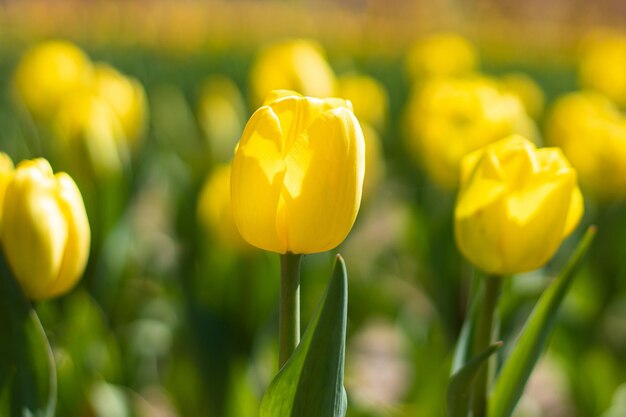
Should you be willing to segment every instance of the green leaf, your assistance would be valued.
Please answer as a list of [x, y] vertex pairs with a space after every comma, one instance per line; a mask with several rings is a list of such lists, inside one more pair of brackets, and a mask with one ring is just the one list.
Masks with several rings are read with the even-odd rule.
[[347, 400], [343, 383], [347, 313], [347, 275], [344, 260], [338, 254], [333, 274], [324, 298], [310, 322], [299, 345], [272, 382], [263, 398], [260, 411], [260, 417], [342, 417], [346, 414]]
[[504, 364], [498, 377], [490, 399], [489, 412], [489, 417], [509, 417], [512, 413], [523, 392], [527, 381], [534, 367], [542, 352], [556, 319], [558, 309], [567, 292], [581, 261], [591, 244], [597, 229], [592, 225], [586, 232], [565, 267], [554, 281], [544, 292], [535, 306], [520, 335], [516, 345]]
[[473, 358], [452, 375], [448, 388], [447, 394], [448, 416], [453, 417], [467, 417], [469, 408], [469, 400], [474, 380], [478, 373], [489, 358], [494, 353], [504, 344], [501, 342], [496, 342], [479, 354]]
[[33, 308], [23, 295], [17, 283], [11, 275], [2, 255], [0, 255], [0, 415], [15, 417], [43, 417], [54, 416], [56, 401], [56, 371], [51, 349], [42, 326]]

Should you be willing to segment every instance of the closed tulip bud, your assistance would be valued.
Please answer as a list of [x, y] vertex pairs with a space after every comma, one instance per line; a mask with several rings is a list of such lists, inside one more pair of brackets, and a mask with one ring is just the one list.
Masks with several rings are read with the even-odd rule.
[[406, 63], [407, 72], [412, 79], [416, 80], [433, 77], [465, 76], [472, 73], [477, 70], [479, 62], [478, 54], [474, 46], [466, 39], [458, 34], [450, 33], [442, 33], [429, 36], [419, 40], [415, 44], [408, 53]]
[[14, 172], [14, 167], [13, 163], [11, 159], [6, 153], [0, 152], [0, 230], [2, 226], [3, 210], [3, 205], [5, 192], [7, 187], [13, 176]]
[[201, 191], [198, 202], [197, 211], [198, 220], [205, 229], [220, 242], [229, 247], [235, 249], [240, 249], [249, 248], [248, 244], [244, 241], [235, 224], [231, 202], [231, 168], [230, 164], [222, 164], [215, 168], [207, 179]]
[[579, 76], [582, 86], [586, 88], [596, 90], [606, 95], [621, 107], [626, 107], [626, 70], [626, 37], [626, 33], [608, 32], [593, 32], [583, 41], [579, 72]]
[[532, 270], [542, 267], [554, 254], [565, 237], [571, 233], [579, 222], [583, 212], [583, 199], [577, 184], [576, 172], [558, 148], [535, 148], [534, 144], [520, 136], [514, 135], [465, 156], [461, 168], [461, 185], [455, 209], [455, 235], [457, 244], [462, 254], [477, 267], [489, 274], [508, 275]]
[[496, 83], [487, 78], [451, 79], [438, 78], [427, 81], [411, 100], [406, 114], [408, 125], [408, 144], [416, 159], [420, 161], [429, 177], [442, 187], [451, 189], [457, 187], [459, 165], [462, 158], [469, 153], [482, 147], [516, 133], [533, 138], [536, 134], [536, 128], [532, 120], [526, 113], [520, 100], [512, 94], [501, 91]]
[[1, 237], [2, 245], [9, 265], [26, 296], [34, 300], [45, 299], [60, 295], [71, 289], [82, 275], [88, 258], [90, 242], [90, 229], [81, 194], [71, 177], [64, 173], [54, 174], [48, 162], [42, 159], [21, 162], [17, 167], [13, 178], [6, 189]]
[[355, 115], [361, 123], [367, 123], [380, 131], [383, 129], [387, 118], [389, 104], [389, 100], [387, 92], [384, 86], [374, 78], [362, 75], [348, 75], [338, 79], [337, 95], [351, 102], [353, 106]]
[[243, 238], [256, 247], [283, 254], [287, 252], [302, 254], [321, 252], [334, 248], [344, 240], [353, 225], [360, 205], [365, 166], [365, 148], [363, 134], [349, 102], [339, 99], [319, 99], [300, 96], [292, 92], [278, 91], [272, 93], [263, 106], [255, 112], [248, 122], [238, 145], [232, 165], [231, 194], [235, 222]]
[[626, 198], [626, 120], [615, 105], [603, 95], [593, 92], [579, 92], [566, 95], [556, 101], [547, 122], [547, 138], [548, 142], [561, 148], [578, 173], [582, 186], [600, 200], [611, 201]]
[[126, 140], [130, 149], [135, 149], [138, 145], [143, 136], [147, 115], [146, 95], [142, 85], [136, 79], [124, 75], [108, 65], [100, 63], [95, 65], [94, 70], [94, 93], [108, 104], [118, 118]]
[[329, 97], [333, 95], [335, 90], [335, 75], [326, 60], [320, 46], [312, 41], [301, 39], [294, 39], [276, 43], [263, 50], [257, 58], [251, 70], [251, 87], [254, 105], [259, 105], [271, 91], [279, 89], [293, 90], [306, 96], [321, 97]]
[[74, 93], [88, 86], [91, 81], [92, 73], [92, 67], [91, 62], [85, 53], [72, 43], [64, 41], [46, 41], [31, 48], [22, 56], [15, 73], [14, 80], [18, 96], [34, 118], [47, 121], [55, 114], [61, 102]]

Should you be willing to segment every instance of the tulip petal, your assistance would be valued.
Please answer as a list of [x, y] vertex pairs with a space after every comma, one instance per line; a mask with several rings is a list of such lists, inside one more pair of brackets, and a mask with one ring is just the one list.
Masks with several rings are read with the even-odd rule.
[[283, 132], [278, 118], [270, 107], [262, 107], [253, 114], [244, 131], [233, 161], [231, 180], [231, 198], [235, 222], [242, 236], [246, 241], [255, 246], [270, 251], [285, 253], [287, 249], [286, 242], [278, 235], [276, 227], [276, 216], [286, 168], [282, 157], [283, 141]]
[[354, 115], [345, 106], [322, 113], [296, 140], [285, 160], [287, 170], [283, 195], [288, 215], [286, 221], [289, 248], [294, 253], [314, 253], [332, 249], [343, 241], [354, 223], [360, 203], [364, 173], [365, 148], [362, 132]]

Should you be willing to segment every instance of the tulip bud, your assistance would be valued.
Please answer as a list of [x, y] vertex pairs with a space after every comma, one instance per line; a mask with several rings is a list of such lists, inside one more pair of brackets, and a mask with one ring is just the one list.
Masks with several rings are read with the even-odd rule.
[[409, 75], [413, 80], [434, 77], [466, 76], [473, 72], [478, 68], [479, 60], [478, 54], [475, 48], [468, 40], [461, 36], [453, 33], [442, 33], [426, 37], [416, 42], [407, 55], [406, 67]]
[[615, 105], [603, 95], [589, 91], [568, 94], [558, 99], [555, 103], [547, 122], [547, 139], [549, 143], [560, 147], [578, 173], [582, 186], [600, 200], [611, 201], [626, 197], [626, 120]]
[[365, 146], [362, 132], [349, 101], [334, 98], [320, 99], [300, 96], [292, 92], [274, 91], [263, 106], [254, 113], [245, 128], [234, 157], [231, 178], [231, 196], [235, 222], [243, 238], [256, 247], [283, 254], [289, 252], [298, 254], [322, 252], [334, 248], [344, 240], [353, 225], [360, 205], [365, 166]]
[[23, 55], [16, 70], [14, 78], [15, 84], [19, 97], [35, 119], [48, 120], [55, 114], [60, 103], [70, 95], [87, 87], [91, 80], [92, 72], [91, 62], [85, 53], [74, 44], [64, 41], [46, 41], [31, 48]]
[[409, 103], [407, 114], [409, 148], [420, 162], [429, 176], [439, 185], [446, 188], [455, 188], [458, 181], [458, 172], [461, 159], [467, 154], [484, 146], [516, 133], [533, 138], [536, 134], [536, 127], [525, 111], [521, 101], [514, 95], [501, 91], [496, 83], [486, 78], [460, 79], [446, 79], [440, 78], [427, 81]]
[[223, 164], [216, 167], [207, 179], [203, 187], [198, 200], [197, 213], [199, 221], [209, 233], [216, 237], [218, 241], [231, 248], [236, 249], [249, 247], [240, 234], [234, 222], [233, 213], [231, 202], [231, 189], [230, 185], [231, 177], [231, 168], [230, 164]]
[[65, 173], [58, 173], [54, 175], [48, 162], [42, 159], [21, 162], [17, 167], [13, 178], [6, 189], [1, 236], [2, 245], [9, 265], [26, 296], [33, 300], [46, 299], [65, 293], [73, 287], [83, 273], [88, 258], [90, 242], [90, 229], [81, 194], [71, 177]]
[[272, 90], [281, 89], [293, 90], [306, 96], [321, 97], [331, 97], [335, 90], [335, 76], [324, 56], [321, 47], [314, 42], [302, 39], [296, 39], [280, 42], [270, 46], [260, 53], [251, 70], [251, 87], [253, 98], [253, 103], [258, 106]]
[[142, 85], [134, 78], [125, 76], [113, 68], [106, 64], [99, 63], [94, 66], [94, 94], [104, 100], [111, 108], [117, 117], [119, 121], [129, 148], [134, 150], [138, 145], [141, 138], [142, 138], [145, 127], [147, 112], [147, 108], [145, 92]]
[[14, 172], [14, 167], [13, 163], [11, 159], [6, 153], [0, 152], [0, 231], [2, 226], [3, 212], [3, 205], [5, 192], [7, 187], [13, 176]]
[[537, 149], [532, 143], [520, 136], [514, 135], [465, 156], [461, 168], [461, 186], [455, 209], [455, 235], [457, 244], [462, 254], [476, 266], [485, 272], [492, 274], [507, 275], [533, 270], [541, 267], [553, 256], [564, 238], [570, 234], [579, 222], [583, 212], [583, 199], [577, 184], [576, 172], [558, 148], [547, 148]]

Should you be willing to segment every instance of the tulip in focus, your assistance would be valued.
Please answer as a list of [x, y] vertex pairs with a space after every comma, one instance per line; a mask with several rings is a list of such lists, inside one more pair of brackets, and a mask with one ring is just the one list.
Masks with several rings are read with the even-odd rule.
[[387, 92], [384, 86], [378, 81], [372, 77], [361, 75], [340, 76], [337, 83], [337, 96], [349, 100], [352, 104], [356, 116], [361, 123], [367, 123], [379, 131], [383, 129], [388, 116], [389, 106], [389, 100]]
[[206, 181], [201, 191], [198, 202], [197, 211], [198, 220], [205, 229], [220, 242], [228, 247], [235, 249], [242, 249], [248, 246], [241, 236], [234, 222], [233, 213], [231, 202], [231, 189], [230, 185], [231, 177], [231, 168], [230, 164], [223, 164], [214, 168], [212, 172]]
[[513, 135], [505, 139], [489, 145], [466, 156], [461, 164], [461, 185], [455, 209], [455, 235], [457, 244], [462, 254], [477, 267], [489, 274], [507, 275], [529, 271], [542, 267], [554, 254], [562, 242], [574, 229], [580, 221], [583, 211], [583, 199], [577, 184], [576, 172], [558, 148], [536, 148], [534, 144], [519, 135]]
[[17, 166], [13, 178], [7, 187], [4, 201], [3, 222], [0, 236], [5, 255], [13, 274], [27, 297], [33, 300], [46, 299], [60, 295], [70, 290], [77, 282], [83, 273], [88, 258], [90, 243], [90, 229], [81, 194], [71, 177], [65, 173], [54, 174], [48, 162], [44, 158], [22, 162]]
[[248, 121], [238, 145], [232, 165], [231, 194], [235, 222], [243, 238], [256, 247], [279, 253], [309, 254], [333, 249], [343, 241], [351, 229], [360, 206], [365, 167], [365, 146], [362, 132], [349, 101], [334, 98], [320, 99], [301, 96], [289, 91], [274, 91]]
[[34, 118], [40, 120], [48, 120], [53, 117], [60, 103], [72, 94], [85, 88], [90, 84], [92, 76], [92, 65], [87, 55], [75, 45], [66, 41], [54, 40], [40, 43], [27, 51], [22, 57], [15, 72], [14, 81], [18, 96]]
[[582, 186], [601, 200], [612, 201], [626, 197], [626, 119], [609, 99], [598, 93], [588, 91], [569, 94], [558, 99], [551, 112], [547, 124], [547, 139], [549, 143], [561, 147], [564, 153], [577, 171]]
[[416, 42], [407, 55], [406, 66], [408, 74], [412, 80], [420, 80], [435, 77], [445, 77], [466, 76], [476, 71], [478, 67], [479, 61], [478, 53], [473, 45], [465, 38], [457, 34], [451, 33], [442, 33], [425, 37]]
[[594, 32], [583, 43], [579, 71], [580, 81], [583, 87], [595, 90], [606, 95], [622, 108], [626, 107], [626, 33]]
[[127, 143], [130, 149], [136, 149], [143, 135], [145, 127], [147, 115], [147, 109], [146, 96], [143, 87], [139, 81], [131, 77], [125, 76], [107, 64], [99, 63], [94, 66], [94, 94], [106, 102], [111, 108], [117, 117], [124, 134]]
[[3, 211], [3, 207], [4, 197], [6, 189], [14, 174], [14, 165], [12, 160], [6, 153], [0, 152], [0, 230], [2, 226]]
[[408, 129], [407, 136], [409, 149], [413, 152], [414, 157], [421, 162], [427, 174], [440, 186], [451, 189], [457, 186], [459, 165], [462, 158], [467, 154], [484, 146], [516, 133], [532, 138], [537, 135], [534, 123], [526, 113], [521, 101], [515, 95], [502, 91], [495, 82], [487, 78], [453, 79], [438, 78], [428, 81], [416, 93], [409, 103], [407, 114]]
[[284, 41], [274, 44], [263, 50], [257, 58], [251, 70], [251, 90], [253, 103], [258, 106], [272, 90], [283, 89], [293, 90], [306, 96], [319, 97], [331, 97], [335, 90], [335, 75], [326, 60], [320, 46], [312, 41], [301, 39], [293, 39]]

